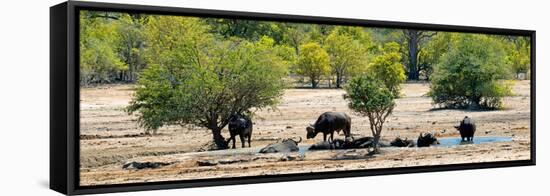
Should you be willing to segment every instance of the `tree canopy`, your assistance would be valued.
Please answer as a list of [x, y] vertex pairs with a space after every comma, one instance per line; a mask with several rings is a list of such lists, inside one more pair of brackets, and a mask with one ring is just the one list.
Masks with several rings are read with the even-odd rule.
[[328, 74], [330, 70], [329, 63], [329, 56], [327, 52], [318, 44], [314, 42], [309, 42], [311, 43], [303, 44], [300, 48], [300, 53], [296, 67], [296, 72], [301, 75], [309, 77], [312, 87], [312, 88], [316, 88], [322, 76], [324, 76]]
[[148, 53], [150, 65], [144, 70], [138, 82], [139, 86], [128, 108], [129, 113], [138, 112], [140, 123], [149, 130], [155, 130], [166, 124], [191, 124], [207, 128], [212, 130], [214, 140], [218, 148], [226, 148], [225, 140], [221, 134], [221, 129], [227, 125], [230, 115], [234, 113], [250, 114], [255, 110], [274, 106], [281, 95], [284, 84], [282, 79], [287, 73], [287, 61], [278, 54], [282, 51], [276, 46], [271, 38], [264, 37], [255, 42], [239, 39], [224, 40], [210, 34], [208, 28], [203, 21], [180, 17], [153, 17], [149, 23], [147, 30], [150, 35], [162, 35], [152, 42]]
[[346, 93], [344, 97], [348, 102], [348, 107], [360, 115], [365, 116], [369, 119], [370, 127], [374, 140], [375, 151], [377, 154], [379, 147], [378, 143], [381, 136], [383, 125], [385, 123], [386, 119], [392, 112], [395, 106], [394, 97], [393, 93], [381, 81], [369, 74], [365, 74], [360, 76], [352, 78], [352, 80], [345, 87]]
[[381, 54], [375, 57], [371, 63], [368, 68], [369, 73], [375, 78], [381, 81], [395, 97], [398, 97], [401, 83], [405, 81], [406, 77], [405, 74], [404, 67], [401, 63], [401, 57], [399, 51], [400, 47], [398, 43], [394, 42], [389, 42], [383, 46]]

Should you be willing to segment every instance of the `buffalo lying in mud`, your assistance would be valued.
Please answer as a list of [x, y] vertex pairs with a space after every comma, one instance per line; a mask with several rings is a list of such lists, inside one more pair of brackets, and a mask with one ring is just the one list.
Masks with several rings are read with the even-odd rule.
[[463, 120], [460, 122], [459, 126], [454, 126], [460, 133], [462, 140], [462, 142], [468, 141], [469, 142], [473, 141], [475, 130], [476, 132], [476, 127], [475, 123], [473, 119], [468, 117], [469, 116], [465, 116]]
[[351, 126], [351, 118], [347, 114], [340, 112], [325, 112], [319, 116], [316, 122], [306, 128], [307, 132], [307, 139], [311, 139], [315, 137], [319, 133], [323, 133], [323, 141], [327, 141], [327, 135], [330, 135], [330, 140], [334, 140], [333, 135], [335, 131], [338, 133], [342, 130], [346, 138], [350, 137], [351, 133], [350, 134]]
[[363, 137], [356, 139], [352, 138], [352, 140], [347, 140], [337, 139], [330, 141], [322, 141], [317, 143], [310, 146], [309, 150], [322, 150], [343, 149], [351, 149], [366, 148], [370, 148], [374, 146], [374, 138], [372, 137]]
[[332, 141], [322, 141], [312, 145], [309, 148], [309, 150], [326, 150], [339, 149], [343, 149], [343, 147], [344, 143], [340, 143], [344, 141], [343, 140], [337, 139]]
[[230, 134], [230, 138], [226, 141], [228, 147], [230, 141], [234, 141], [232, 143], [232, 148], [235, 149], [235, 145], [236, 141], [235, 136], [239, 135], [240, 140], [243, 148], [245, 147], [245, 139], [249, 140], [248, 141], [248, 146], [251, 147], [251, 139], [253, 127], [252, 121], [248, 118], [240, 115], [238, 114], [232, 114], [229, 120], [228, 126]]
[[270, 144], [263, 148], [258, 152], [262, 153], [273, 153], [290, 152], [294, 152], [299, 151], [298, 144], [299, 143], [303, 140], [302, 139], [300, 136], [298, 141], [296, 141], [290, 138], [282, 140], [282, 142]]
[[415, 147], [416, 145], [414, 141], [412, 140], [408, 140], [407, 138], [403, 139], [399, 138], [401, 137], [397, 137], [392, 141], [391, 140], [390, 145], [396, 147]]
[[437, 140], [437, 139], [434, 134], [430, 133], [425, 133], [427, 134], [420, 133], [420, 134], [417, 140], [417, 146], [420, 147], [428, 147], [432, 145], [436, 145], [440, 143]]

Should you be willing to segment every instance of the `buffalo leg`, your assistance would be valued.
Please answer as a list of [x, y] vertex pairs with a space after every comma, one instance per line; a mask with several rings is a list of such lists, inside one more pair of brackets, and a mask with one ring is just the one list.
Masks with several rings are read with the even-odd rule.
[[330, 135], [330, 142], [333, 142], [334, 141], [333, 138], [334, 133], [333, 131]]
[[245, 148], [245, 142], [246, 142], [243, 135], [242, 134], [240, 135], [239, 136], [242, 146], [242, 148]]
[[251, 146], [251, 135], [249, 135], [248, 138], [248, 143], [250, 149]]
[[236, 148], [235, 144], [236, 146], [236, 140], [234, 134], [232, 137], [231, 135], [232, 144], [232, 148], [235, 149]]
[[326, 141], [327, 134], [325, 133], [323, 133], [323, 141]]

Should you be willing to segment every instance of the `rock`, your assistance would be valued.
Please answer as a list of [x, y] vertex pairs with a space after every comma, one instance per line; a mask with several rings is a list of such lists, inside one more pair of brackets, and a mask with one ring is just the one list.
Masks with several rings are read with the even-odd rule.
[[213, 166], [218, 165], [218, 162], [213, 160], [198, 160], [197, 163], [199, 166]]
[[218, 146], [212, 141], [210, 141], [204, 144], [196, 150], [199, 152], [211, 151], [218, 150], [225, 150], [223, 149], [218, 148]]
[[298, 154], [286, 154], [288, 155], [284, 155], [278, 160], [283, 161], [289, 161], [302, 160], [304, 159], [304, 155]]
[[224, 160], [219, 160], [218, 163], [221, 164], [230, 164], [237, 163], [248, 162], [252, 160], [248, 159], [222, 159]]
[[169, 165], [172, 163], [156, 162], [138, 162], [134, 161], [129, 163], [124, 164], [122, 168], [125, 169], [143, 169], [152, 168], [150, 169], [158, 168], [164, 166]]
[[340, 153], [334, 156], [333, 159], [338, 160], [347, 160], [360, 159], [364, 159], [369, 157], [373, 155], [373, 153], [366, 151], [360, 151], [353, 149], [355, 150], [349, 150], [342, 153]]
[[293, 127], [289, 125], [290, 126], [286, 126], [286, 129], [291, 129]]

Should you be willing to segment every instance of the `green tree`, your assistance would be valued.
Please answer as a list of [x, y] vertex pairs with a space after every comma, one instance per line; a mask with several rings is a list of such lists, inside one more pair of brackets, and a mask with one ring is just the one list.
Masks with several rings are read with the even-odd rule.
[[419, 71], [418, 60], [419, 54], [426, 40], [436, 35], [436, 32], [423, 31], [412, 29], [403, 30], [403, 35], [406, 41], [408, 49], [408, 80], [419, 80]]
[[119, 78], [120, 80], [128, 82], [135, 82], [138, 76], [141, 71], [146, 65], [144, 59], [145, 43], [144, 26], [145, 26], [149, 16], [141, 14], [123, 14], [118, 17], [117, 23], [117, 32], [120, 37], [119, 45], [117, 50], [120, 57], [123, 62], [128, 66], [126, 70], [121, 71]]
[[374, 152], [379, 154], [379, 143], [383, 129], [383, 125], [387, 118], [392, 112], [395, 106], [393, 93], [381, 81], [369, 74], [366, 74], [352, 78], [345, 87], [346, 93], [344, 97], [348, 102], [348, 107], [360, 115], [368, 117], [371, 131], [374, 138]]
[[311, 36], [309, 32], [311, 31], [313, 25], [304, 24], [288, 23], [283, 23], [285, 24], [281, 25], [282, 29], [283, 43], [295, 49], [296, 55], [300, 55], [300, 46], [310, 41], [311, 40], [310, 36]]
[[399, 52], [400, 45], [395, 42], [390, 42], [383, 45], [382, 53], [375, 57], [368, 67], [368, 72], [383, 83], [394, 96], [398, 98], [401, 83], [405, 81], [406, 77], [404, 67], [401, 63], [401, 56]]
[[140, 124], [148, 130], [154, 131], [167, 124], [184, 125], [191, 124], [210, 129], [218, 150], [228, 148], [225, 139], [221, 134], [221, 130], [227, 125], [230, 115], [234, 113], [251, 114], [256, 110], [270, 107], [274, 107], [282, 93], [284, 86], [283, 78], [287, 73], [287, 61], [278, 55], [278, 47], [273, 45], [274, 41], [269, 38], [263, 38], [255, 42], [239, 39], [221, 40], [209, 33], [210, 29], [204, 22], [194, 18], [164, 16], [151, 18], [147, 28], [150, 41], [149, 51], [149, 65], [143, 72], [138, 80], [139, 85], [134, 96], [127, 109], [129, 113], [137, 112]]
[[506, 56], [505, 52], [502, 46], [495, 38], [485, 35], [462, 34], [448, 53], [443, 56], [441, 63], [436, 66], [431, 81], [431, 88], [429, 94], [435, 103], [449, 108], [490, 109], [500, 108], [502, 106], [501, 99], [502, 97], [511, 93], [510, 86], [501, 80], [507, 77], [508, 72], [504, 60]]
[[515, 75], [515, 79], [519, 79], [519, 73], [528, 73], [530, 70], [530, 42], [529, 38], [525, 37], [515, 37], [508, 41], [507, 54], [508, 52], [508, 63], [510, 64], [511, 68]]
[[317, 43], [312, 42], [302, 45], [300, 48], [300, 55], [298, 56], [298, 60], [296, 70], [297, 73], [304, 76], [309, 77], [312, 85], [312, 88], [316, 88], [322, 76], [326, 75], [330, 72], [329, 61], [329, 56], [327, 52]]
[[94, 83], [103, 83], [112, 82], [118, 73], [127, 69], [127, 65], [121, 60], [114, 46], [118, 45], [120, 41], [120, 37], [117, 31], [117, 26], [114, 22], [115, 19], [110, 17], [98, 17], [105, 14], [101, 12], [83, 12], [80, 18], [80, 84], [85, 86]]
[[419, 51], [418, 67], [420, 74], [424, 76], [426, 80], [430, 80], [430, 77], [433, 72], [433, 67], [440, 63], [441, 58], [449, 51], [458, 34], [456, 33], [443, 32], [439, 32], [429, 40], [425, 45], [424, 50]]
[[328, 53], [330, 57], [330, 64], [332, 71], [332, 73], [336, 75], [336, 87], [340, 88], [343, 81], [343, 78], [351, 75], [351, 71], [358, 67], [365, 65], [366, 60], [367, 47], [362, 44], [368, 44], [368, 40], [367, 43], [362, 43], [363, 40], [357, 40], [352, 37], [353, 33], [358, 37], [363, 35], [356, 32], [346, 32], [344, 28], [336, 27], [332, 31], [326, 38], [324, 43], [324, 47]]

